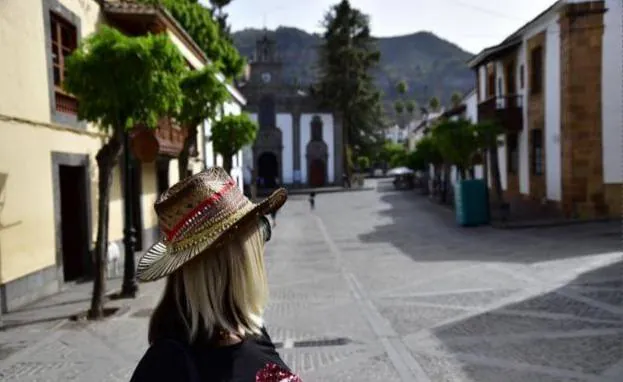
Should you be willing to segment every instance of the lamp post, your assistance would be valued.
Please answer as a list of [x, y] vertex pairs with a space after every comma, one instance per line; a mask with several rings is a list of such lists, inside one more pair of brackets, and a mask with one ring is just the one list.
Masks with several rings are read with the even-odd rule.
[[138, 287], [135, 275], [135, 231], [133, 225], [132, 190], [132, 169], [129, 138], [129, 134], [125, 131], [124, 136], [123, 165], [122, 173], [123, 177], [124, 228], [124, 270], [121, 296], [135, 298], [138, 291]]

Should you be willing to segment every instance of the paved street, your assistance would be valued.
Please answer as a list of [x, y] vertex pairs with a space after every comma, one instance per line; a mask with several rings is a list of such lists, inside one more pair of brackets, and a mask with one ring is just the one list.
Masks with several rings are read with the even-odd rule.
[[[623, 265], [620, 227], [608, 223], [522, 230], [498, 230], [487, 227], [466, 229], [455, 226], [452, 212], [412, 192], [394, 192], [386, 181], [380, 181], [374, 191], [317, 195], [315, 212], [310, 211], [304, 196], [293, 196], [281, 214], [266, 253], [271, 284], [271, 302], [266, 316], [268, 329], [285, 360], [307, 381], [497, 382], [620, 381], [623, 374]], [[0, 359], [0, 381], [127, 381], [146, 346], [147, 314], [158, 298], [159, 284], [142, 288], [142, 294], [129, 311], [106, 321], [88, 324], [53, 321], [0, 332], [0, 350], [16, 348]]]

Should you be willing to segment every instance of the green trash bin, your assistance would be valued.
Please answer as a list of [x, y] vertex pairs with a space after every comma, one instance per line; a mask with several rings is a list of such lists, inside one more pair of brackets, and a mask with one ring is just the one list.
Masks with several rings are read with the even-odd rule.
[[487, 193], [487, 189], [485, 181], [480, 179], [475, 180], [465, 180], [457, 182], [455, 186], [455, 208], [457, 225], [466, 226], [475, 226], [489, 224], [489, 217]]

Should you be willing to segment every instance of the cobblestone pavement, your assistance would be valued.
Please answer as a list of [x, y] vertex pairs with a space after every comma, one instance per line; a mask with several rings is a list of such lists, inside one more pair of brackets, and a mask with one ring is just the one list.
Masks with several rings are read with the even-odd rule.
[[[620, 227], [604, 224], [508, 231], [486, 227], [466, 229], [455, 226], [451, 212], [409, 192], [393, 192], [382, 180], [375, 191], [317, 195], [315, 212], [310, 212], [304, 196], [293, 196], [280, 215], [266, 255], [271, 286], [271, 303], [266, 314], [268, 328], [284, 359], [307, 381], [358, 381], [487, 382], [620, 381], [623, 374], [623, 268]], [[0, 362], [0, 381], [127, 381], [146, 346], [147, 314], [158, 298], [160, 285], [145, 286], [129, 312], [105, 321], [87, 324], [69, 323], [40, 324], [0, 332], [0, 349], [27, 341]]]

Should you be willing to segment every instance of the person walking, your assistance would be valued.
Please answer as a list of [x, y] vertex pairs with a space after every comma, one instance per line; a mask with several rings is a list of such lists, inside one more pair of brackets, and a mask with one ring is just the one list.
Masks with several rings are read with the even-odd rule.
[[315, 192], [311, 192], [309, 195], [309, 199], [310, 209], [313, 210], [315, 209]]
[[137, 268], [137, 279], [142, 282], [150, 282], [166, 278], [163, 296], [151, 315], [147, 337], [150, 346], [134, 370], [131, 382], [175, 381], [197, 382], [201, 381], [266, 382], [272, 381], [301, 382], [280, 357], [264, 325], [263, 316], [267, 302], [268, 288], [264, 257], [264, 244], [271, 239], [271, 224], [265, 216], [276, 211], [287, 201], [286, 189], [278, 189], [262, 202], [256, 204], [247, 199], [223, 168], [214, 167], [181, 181], [162, 194], [154, 205], [164, 239], [154, 245], [141, 256]]

